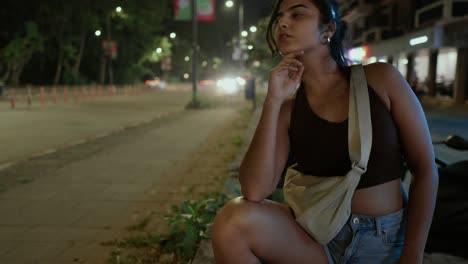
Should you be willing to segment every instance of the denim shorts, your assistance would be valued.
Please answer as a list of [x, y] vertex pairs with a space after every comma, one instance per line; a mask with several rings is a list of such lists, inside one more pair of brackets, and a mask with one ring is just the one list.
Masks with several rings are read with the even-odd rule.
[[360, 215], [351, 215], [345, 226], [340, 231], [334, 239], [325, 246], [325, 250], [330, 264], [355, 263], [361, 264], [374, 263], [398, 263], [403, 250], [407, 220], [406, 205], [405, 208], [395, 213], [383, 216], [375, 217]]

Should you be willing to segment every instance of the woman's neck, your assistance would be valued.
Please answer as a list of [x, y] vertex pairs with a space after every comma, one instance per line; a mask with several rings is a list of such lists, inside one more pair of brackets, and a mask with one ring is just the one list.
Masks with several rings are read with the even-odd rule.
[[302, 78], [303, 84], [309, 96], [318, 97], [322, 98], [332, 93], [340, 92], [337, 90], [342, 90], [347, 87], [343, 85], [343, 81], [346, 81], [346, 77], [340, 69], [338, 65], [330, 55], [322, 56], [318, 56], [315, 54], [305, 54], [302, 58], [302, 62], [305, 68]]

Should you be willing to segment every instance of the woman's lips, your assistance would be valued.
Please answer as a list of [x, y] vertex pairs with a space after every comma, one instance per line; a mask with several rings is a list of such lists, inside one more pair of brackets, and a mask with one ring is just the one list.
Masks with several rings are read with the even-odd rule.
[[289, 39], [290, 37], [291, 39], [291, 36], [287, 34], [283, 33], [279, 35], [279, 41], [282, 42], [280, 41], [285, 41]]

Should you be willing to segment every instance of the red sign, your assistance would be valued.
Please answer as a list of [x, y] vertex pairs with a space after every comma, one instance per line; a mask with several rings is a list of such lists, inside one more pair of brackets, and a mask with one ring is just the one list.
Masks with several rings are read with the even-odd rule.
[[117, 53], [118, 47], [117, 43], [114, 41], [103, 40], [102, 43], [102, 47], [106, 55], [110, 55], [111, 58], [114, 59], [117, 57]]
[[161, 69], [164, 71], [170, 71], [172, 68], [171, 57], [167, 56], [168, 57], [163, 57], [161, 63]]
[[174, 16], [175, 20], [184, 21], [188, 21], [192, 19], [192, 10], [191, 5], [192, 1], [197, 1], [197, 21], [215, 21], [215, 0], [174, 0]]

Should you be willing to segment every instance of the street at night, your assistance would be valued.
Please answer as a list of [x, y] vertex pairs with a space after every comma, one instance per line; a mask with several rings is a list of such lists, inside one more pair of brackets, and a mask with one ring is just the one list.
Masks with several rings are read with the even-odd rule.
[[[373, 256], [389, 254], [387, 263], [467, 264], [468, 197], [465, 190], [468, 165], [468, 0], [160, 0], [44, 1], [4, 0], [0, 12], [0, 231], [0, 264], [87, 264], [182, 263], [205, 264], [230, 262], [271, 263], [285, 263], [286, 257], [327, 257], [321, 262], [377, 264]], [[324, 175], [342, 165], [329, 146], [321, 145], [319, 137], [347, 152], [352, 170], [359, 166], [360, 176], [370, 175], [370, 156], [382, 157], [371, 184], [361, 189], [354, 186], [347, 202], [346, 223], [340, 226], [340, 233], [323, 244], [302, 225], [294, 207], [286, 199], [287, 172], [295, 154], [302, 154], [304, 159], [296, 161], [322, 166], [316, 156], [333, 162]], [[360, 216], [372, 222], [372, 240], [361, 239], [356, 230], [341, 238], [345, 226], [362, 224]], [[404, 213], [401, 222], [387, 230], [381, 230], [385, 217], [397, 215], [395, 208]], [[419, 106], [423, 110], [435, 156], [433, 163], [428, 138]], [[358, 144], [365, 166], [353, 160]], [[304, 129], [310, 128], [299, 141], [294, 129]], [[258, 210], [232, 209], [238, 199], [242, 200], [238, 208], [263, 208]], [[363, 126], [373, 128], [369, 138], [364, 138]], [[362, 84], [355, 80], [357, 68], [362, 69]], [[334, 134], [345, 122], [349, 125], [342, 134]], [[373, 120], [362, 120], [371, 111]], [[287, 205], [286, 212], [272, 214]], [[364, 213], [354, 213], [356, 208], [364, 208]], [[306, 251], [292, 245], [309, 246]], [[300, 175], [317, 175], [303, 170]], [[367, 101], [357, 97], [370, 94]], [[319, 123], [333, 127], [323, 129]], [[332, 227], [331, 221], [322, 227]]]

